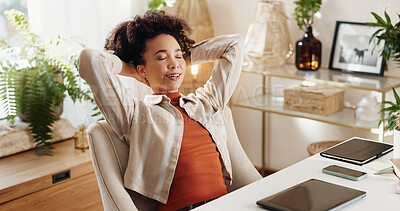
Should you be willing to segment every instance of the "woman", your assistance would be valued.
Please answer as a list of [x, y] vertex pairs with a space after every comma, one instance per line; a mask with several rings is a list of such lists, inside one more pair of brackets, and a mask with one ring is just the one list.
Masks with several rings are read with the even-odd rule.
[[[226, 35], [213, 38], [194, 45], [192, 40], [186, 36], [191, 30], [182, 19], [157, 11], [147, 11], [142, 17], [138, 16], [117, 26], [106, 40], [105, 49], [114, 53], [89, 49], [84, 49], [79, 58], [79, 73], [91, 88], [98, 106], [108, 122], [121, 139], [130, 145], [130, 152], [128, 164], [124, 177], [125, 187], [157, 201], [159, 210], [188, 210], [228, 193], [224, 180], [231, 183], [232, 177], [231, 163], [227, 147], [227, 139], [222, 112], [234, 90], [240, 74], [244, 50], [242, 38], [237, 35]], [[213, 68], [212, 75], [204, 87], [197, 89], [195, 94], [183, 95], [178, 91], [183, 79], [187, 65], [212, 61], [216, 59], [220, 62]], [[146, 96], [144, 100], [131, 97], [118, 79], [116, 74], [132, 77], [150, 87], [155, 94]]]

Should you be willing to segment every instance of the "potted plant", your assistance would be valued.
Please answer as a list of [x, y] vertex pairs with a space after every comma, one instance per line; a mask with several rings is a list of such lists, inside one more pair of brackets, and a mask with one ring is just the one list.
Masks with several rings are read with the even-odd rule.
[[300, 70], [309, 70], [314, 71], [319, 69], [321, 65], [321, 59], [322, 45], [320, 41], [313, 36], [312, 27], [314, 20], [314, 16], [320, 9], [323, 0], [295, 0], [296, 7], [294, 13], [295, 18], [298, 26], [300, 30], [305, 30], [305, 33], [302, 39], [298, 40], [296, 43], [296, 52], [295, 61], [296, 67]]
[[160, 10], [165, 6], [167, 6], [172, 7], [173, 5], [176, 1], [177, 0], [148, 0], [148, 7], [149, 9]]
[[16, 10], [8, 10], [5, 13], [11, 24], [15, 26], [25, 40], [18, 46], [10, 44], [3, 40], [0, 40], [0, 49], [7, 58], [0, 60], [0, 98], [7, 115], [7, 120], [13, 124], [16, 116], [19, 112], [24, 119], [29, 124], [28, 129], [31, 133], [36, 146], [36, 151], [38, 155], [51, 155], [53, 148], [50, 141], [52, 132], [50, 127], [59, 116], [54, 115], [56, 108], [62, 105], [64, 99], [68, 94], [74, 102], [78, 100], [86, 100], [95, 103], [89, 91], [84, 91], [80, 89], [77, 79], [76, 66], [76, 61], [77, 55], [70, 54], [59, 56], [54, 56], [48, 52], [50, 46], [61, 48], [64, 53], [65, 50], [61, 43], [68, 43], [70, 39], [59, 36], [47, 42], [42, 40], [39, 36], [32, 31], [24, 13]]
[[381, 103], [385, 105], [388, 105], [383, 108], [382, 108], [379, 113], [382, 114], [381, 121], [380, 119], [379, 124], [380, 126], [383, 122], [387, 121], [387, 126], [386, 124], [385, 129], [392, 131], [393, 129], [394, 151], [394, 157], [399, 158], [400, 158], [400, 98], [395, 89], [392, 89], [395, 100], [395, 102], [389, 101], [382, 101]]
[[[400, 21], [393, 25], [391, 20], [389, 16], [385, 11], [385, 18], [380, 17], [380, 16], [373, 12], [370, 13], [376, 18], [376, 22], [369, 22], [365, 24], [375, 27], [379, 27], [379, 29], [372, 35], [370, 39], [370, 43], [374, 41], [376, 37], [376, 41], [375, 46], [379, 45], [383, 41], [385, 42], [383, 48], [380, 53], [383, 58], [387, 60], [392, 59], [400, 64]], [[400, 14], [398, 14], [399, 19], [400, 18]]]
[[[384, 42], [384, 46], [380, 53], [383, 58], [387, 60], [392, 59], [400, 65], [400, 21], [395, 24], [393, 24], [391, 19], [388, 14], [384, 11], [384, 19], [375, 13], [371, 12], [377, 22], [369, 22], [365, 24], [375, 27], [380, 27], [373, 34], [370, 39], [370, 43], [375, 41], [375, 46], [379, 45], [380, 42]], [[399, 96], [393, 88], [394, 99], [395, 97], [395, 102], [389, 101], [380, 102], [386, 106], [382, 109], [381, 109], [380, 113], [383, 114], [381, 119], [379, 125], [383, 123], [381, 122], [387, 121], [387, 125], [384, 129], [393, 130], [394, 132], [395, 156], [400, 157], [400, 149], [396, 151], [396, 144], [398, 149], [400, 146], [400, 100]], [[399, 19], [400, 19], [400, 15], [398, 14]]]

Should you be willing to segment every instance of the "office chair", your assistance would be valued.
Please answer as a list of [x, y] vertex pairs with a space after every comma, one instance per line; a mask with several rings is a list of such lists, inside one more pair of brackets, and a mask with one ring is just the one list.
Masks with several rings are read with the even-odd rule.
[[[141, 195], [131, 190], [125, 188], [123, 184], [123, 176], [126, 169], [129, 153], [129, 146], [118, 138], [116, 134], [108, 123], [103, 120], [90, 125], [88, 129], [88, 141], [96, 176], [100, 191], [103, 205], [105, 210], [118, 210], [122, 211], [143, 210], [157, 210], [157, 202]], [[228, 137], [228, 148], [232, 164], [233, 178], [231, 185], [227, 184], [228, 192], [232, 191], [258, 180], [262, 178], [250, 161], [244, 151], [238, 139], [234, 125], [230, 108], [226, 107], [223, 112], [224, 118], [228, 120], [226, 126]]]

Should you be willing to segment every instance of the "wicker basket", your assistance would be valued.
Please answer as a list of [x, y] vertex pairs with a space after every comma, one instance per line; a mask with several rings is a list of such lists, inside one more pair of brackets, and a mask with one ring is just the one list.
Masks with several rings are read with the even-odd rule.
[[342, 142], [343, 141], [320, 141], [322, 142], [318, 142], [312, 143], [307, 146], [307, 150], [310, 156], [314, 155], [327, 149], [333, 146]]
[[286, 109], [304, 112], [315, 114], [326, 115], [330, 115], [339, 111], [344, 108], [344, 90], [342, 89], [326, 87], [314, 86], [302, 86], [284, 90], [284, 108]]

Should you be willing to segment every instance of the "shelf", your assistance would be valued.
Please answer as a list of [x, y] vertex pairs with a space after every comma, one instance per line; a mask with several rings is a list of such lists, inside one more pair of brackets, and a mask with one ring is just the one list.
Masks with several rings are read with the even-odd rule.
[[258, 74], [266, 76], [270, 76], [291, 79], [312, 81], [319, 84], [348, 88], [353, 88], [372, 91], [377, 91], [383, 93], [389, 91], [393, 88], [400, 87], [400, 78], [391, 76], [392, 77], [370, 75], [353, 73], [348, 73], [322, 68], [317, 71], [301, 71], [297, 70], [293, 64], [285, 64], [275, 68], [268, 68], [264, 66], [260, 65], [244, 65], [242, 71], [245, 72]]
[[251, 109], [284, 115], [288, 116], [304, 118], [318, 121], [357, 129], [361, 129], [370, 131], [378, 129], [378, 121], [364, 121], [356, 120], [354, 114], [354, 109], [345, 108], [341, 111], [331, 115], [327, 116], [319, 115], [315, 114], [311, 114], [303, 112], [288, 110], [283, 108], [283, 104], [284, 98], [280, 97], [265, 95], [261, 95], [256, 97], [247, 99], [234, 104], [237, 106]]
[[[319, 85], [346, 88], [380, 92], [382, 100], [385, 100], [386, 93], [395, 88], [400, 87], [400, 78], [391, 76], [380, 76], [364, 74], [350, 73], [322, 68], [316, 71], [301, 71], [296, 68], [294, 64], [286, 64], [274, 68], [270, 68], [263, 65], [259, 65], [245, 62], [242, 68], [242, 73], [250, 73], [259, 75], [263, 77], [262, 84], [262, 95], [250, 98], [233, 103], [234, 106], [261, 111], [265, 114], [266, 112], [273, 113], [285, 116], [302, 118], [350, 128], [364, 130], [379, 135], [379, 141], [383, 142], [388, 133], [384, 129], [385, 123], [378, 127], [379, 120], [373, 121], [363, 121], [355, 119], [355, 110], [351, 108], [347, 108], [328, 116], [284, 109], [284, 96], [273, 96], [274, 93], [271, 92], [271, 84], [273, 84], [270, 79], [274, 77], [302, 81], [313, 82]], [[271, 125], [266, 123], [264, 114], [261, 121], [262, 135], [261, 153], [262, 169], [266, 169], [266, 164], [265, 160], [266, 156], [272, 154], [265, 151], [270, 149], [271, 136], [270, 135]]]

